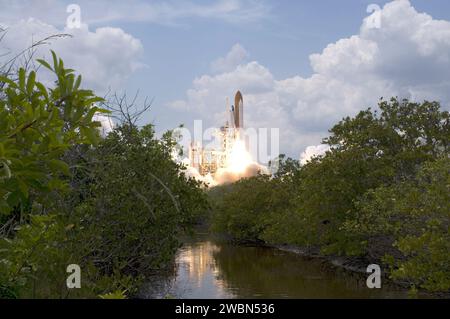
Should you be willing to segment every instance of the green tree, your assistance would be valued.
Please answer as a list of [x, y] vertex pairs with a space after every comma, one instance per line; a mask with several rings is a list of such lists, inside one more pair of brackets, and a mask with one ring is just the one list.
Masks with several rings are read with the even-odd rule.
[[73, 70], [65, 68], [63, 63], [53, 51], [53, 67], [43, 60], [38, 60], [42, 65], [52, 71], [57, 78], [54, 88], [48, 89], [40, 82], [36, 81], [36, 71], [31, 71], [28, 75], [22, 67], [18, 72], [18, 78], [15, 82], [9, 78], [0, 77], [1, 89], [0, 93], [5, 97], [0, 99], [0, 212], [1, 220], [6, 221], [11, 214], [15, 215], [15, 221], [24, 219], [32, 208], [39, 209], [51, 200], [55, 190], [61, 189], [66, 186], [61, 176], [69, 174], [69, 167], [60, 159], [65, 151], [74, 144], [92, 144], [98, 141], [97, 127], [101, 124], [92, 120], [94, 114], [105, 110], [95, 107], [94, 103], [102, 100], [94, 95], [92, 91], [80, 89], [81, 81], [81, 76], [76, 77]]
[[214, 217], [213, 218], [213, 229], [218, 232], [226, 233], [239, 242], [254, 241], [264, 241], [264, 233], [270, 224], [271, 216], [277, 216], [289, 203], [285, 200], [288, 196], [284, 196], [286, 190], [283, 185], [279, 180], [271, 180], [270, 176], [266, 175], [261, 175], [241, 180], [230, 186], [224, 186], [219, 190], [214, 191], [221, 191], [221, 196], [216, 199], [213, 204]]
[[414, 177], [422, 165], [426, 162], [448, 153], [450, 117], [448, 112], [440, 111], [440, 105], [435, 102], [414, 103], [404, 100], [391, 99], [391, 102], [381, 101], [379, 107], [381, 112], [369, 110], [363, 111], [353, 118], [346, 118], [331, 129], [331, 136], [323, 141], [330, 145], [331, 149], [326, 156], [316, 158], [301, 169], [300, 177], [301, 181], [300, 193], [297, 203], [297, 211], [309, 225], [307, 229], [311, 232], [307, 242], [319, 244], [324, 252], [346, 254], [363, 254], [366, 243], [343, 231], [343, 225], [348, 221], [353, 220], [358, 210], [355, 204], [366, 192], [384, 185], [388, 186]]
[[[53, 53], [53, 67], [43, 60], [38, 61], [57, 76], [54, 88], [47, 88], [36, 80], [36, 73], [20, 70], [17, 80], [1, 77], [0, 112], [0, 161], [1, 165], [0, 192], [0, 297], [18, 298], [29, 297], [34, 298], [123, 297], [135, 294], [143, 275], [172, 265], [174, 254], [179, 245], [178, 237], [190, 228], [208, 207], [201, 183], [185, 176], [182, 166], [174, 162], [172, 155], [176, 143], [170, 131], [158, 140], [151, 125], [140, 128], [129, 122], [121, 124], [105, 138], [100, 138], [98, 128], [100, 123], [92, 121], [94, 114], [106, 111], [94, 105], [102, 100], [89, 91], [81, 89], [81, 76], [75, 77], [74, 71], [64, 67], [63, 62]], [[68, 289], [66, 285], [66, 266], [77, 263], [82, 269], [82, 289]]]
[[[33, 275], [36, 270], [43, 270], [46, 260], [57, 260], [67, 256], [60, 249], [65, 239], [64, 230], [66, 225], [57, 218], [54, 203], [60, 198], [62, 191], [68, 188], [67, 177], [70, 173], [70, 168], [62, 159], [63, 155], [72, 145], [83, 144], [89, 145], [97, 143], [99, 139], [97, 127], [101, 124], [92, 120], [95, 113], [107, 111], [96, 107], [95, 103], [102, 100], [94, 95], [92, 91], [81, 89], [81, 76], [76, 76], [73, 70], [65, 68], [63, 62], [52, 52], [53, 66], [40, 59], [39, 63], [56, 75], [55, 87], [47, 88], [37, 80], [35, 71], [28, 72], [23, 68], [19, 68], [17, 76], [0, 77], [0, 232], [1, 238], [0, 261], [2, 265], [0, 273], [1, 294], [15, 296], [20, 287], [24, 287], [37, 280]], [[57, 273], [65, 272], [65, 267], [61, 267]]]
[[435, 161], [425, 163], [415, 178], [406, 181], [397, 183], [390, 186], [383, 186], [368, 193], [358, 204], [358, 213], [355, 219], [347, 223], [345, 231], [356, 233], [375, 245], [384, 238], [391, 238], [392, 249], [377, 250], [380, 256], [385, 254], [384, 259], [392, 268], [392, 277], [399, 280], [406, 281], [411, 285], [434, 291], [445, 291], [450, 289], [450, 234], [449, 230], [450, 220], [450, 159], [446, 157]]
[[80, 215], [77, 219], [82, 221], [80, 226], [83, 230], [80, 236], [88, 235], [83, 241], [92, 241], [91, 255], [94, 256], [98, 267], [107, 271], [114, 268], [126, 273], [139, 273], [169, 266], [176, 250], [179, 246], [178, 236], [191, 225], [195, 223], [197, 219], [206, 209], [207, 202], [200, 183], [185, 176], [182, 165], [173, 162], [172, 155], [174, 143], [169, 132], [161, 140], [155, 137], [153, 128], [150, 124], [141, 129], [125, 124], [118, 127], [94, 149], [89, 152], [89, 180], [86, 186], [88, 194], [81, 203], [78, 211]]

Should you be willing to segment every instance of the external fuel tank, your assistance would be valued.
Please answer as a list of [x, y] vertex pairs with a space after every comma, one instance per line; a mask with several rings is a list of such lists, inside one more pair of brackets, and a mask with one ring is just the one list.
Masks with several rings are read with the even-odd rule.
[[234, 113], [234, 117], [235, 127], [238, 128], [243, 128], [243, 99], [242, 95], [240, 91], [237, 91], [236, 96], [235, 94]]

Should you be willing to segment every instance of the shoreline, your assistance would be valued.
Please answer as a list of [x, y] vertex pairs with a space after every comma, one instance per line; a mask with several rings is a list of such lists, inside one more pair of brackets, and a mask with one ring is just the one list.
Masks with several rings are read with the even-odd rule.
[[274, 245], [268, 244], [267, 247], [269, 247], [289, 252], [305, 257], [313, 258], [322, 259], [328, 262], [332, 265], [336, 267], [342, 268], [349, 271], [363, 274], [367, 274], [366, 269], [369, 264], [367, 260], [362, 257], [357, 257], [339, 256], [331, 255], [329, 256], [321, 254], [317, 250], [301, 248], [296, 246], [288, 245]]
[[[319, 253], [318, 250], [312, 249], [307, 249], [291, 245], [280, 245], [266, 244], [265, 246], [269, 248], [277, 249], [281, 251], [289, 252], [307, 258], [320, 259], [327, 263], [332, 267], [342, 269], [346, 271], [366, 277], [370, 275], [366, 270], [367, 266], [371, 264], [370, 262], [363, 257], [352, 257], [346, 256], [324, 255]], [[427, 299], [429, 298], [450, 299], [450, 292], [430, 292], [419, 288], [417, 295], [410, 298], [419, 298], [423, 297]], [[405, 282], [402, 282], [391, 279], [388, 272], [382, 272], [382, 278], [388, 282], [388, 284], [402, 290], [408, 291], [412, 288]]]

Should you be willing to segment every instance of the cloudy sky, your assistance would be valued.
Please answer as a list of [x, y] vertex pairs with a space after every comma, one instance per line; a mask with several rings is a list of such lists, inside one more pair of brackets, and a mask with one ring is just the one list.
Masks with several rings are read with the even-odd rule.
[[[101, 95], [108, 91], [126, 91], [132, 95], [139, 89], [141, 97], [154, 98], [153, 108], [142, 119], [143, 123], [154, 122], [159, 132], [183, 124], [191, 128], [195, 119], [203, 119], [206, 126], [222, 125], [226, 100], [239, 88], [244, 94], [246, 126], [280, 128], [280, 151], [296, 158], [309, 147], [307, 154], [323, 150], [319, 144], [333, 123], [366, 107], [375, 106], [380, 97], [400, 96], [418, 100], [439, 100], [448, 111], [450, 102], [450, 0], [397, 0], [391, 1], [359, 0], [337, 1], [333, 0], [295, 1], [234, 0], [112, 1], [0, 0], [0, 26], [8, 30], [0, 45], [0, 63], [31, 43], [52, 34], [69, 33], [74, 37], [53, 41], [39, 50], [37, 55], [47, 57], [51, 48], [64, 58], [65, 62], [83, 75], [86, 87], [93, 88]], [[81, 27], [67, 28], [67, 5], [77, 3], [81, 10]], [[368, 13], [367, 6], [376, 4], [382, 10]]]

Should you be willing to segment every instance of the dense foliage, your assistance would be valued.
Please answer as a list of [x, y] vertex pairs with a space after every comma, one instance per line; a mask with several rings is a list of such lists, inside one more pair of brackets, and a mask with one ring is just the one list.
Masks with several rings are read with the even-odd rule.
[[[143, 276], [170, 266], [179, 243], [178, 238], [203, 216], [209, 205], [201, 183], [185, 176], [183, 167], [171, 158], [177, 144], [170, 131], [158, 139], [151, 125], [138, 127], [130, 120], [118, 124], [107, 136], [101, 137], [94, 116], [107, 111], [97, 106], [102, 100], [89, 90], [82, 89], [81, 79], [52, 52], [53, 64], [39, 59], [40, 64], [55, 75], [55, 83], [50, 88], [38, 81], [36, 73], [22, 68], [14, 75], [0, 76], [0, 297], [11, 298], [31, 297], [46, 298], [88, 297], [121, 298], [134, 294]], [[380, 102], [377, 112], [369, 109], [342, 120], [330, 130], [330, 136], [323, 141], [331, 147], [325, 155], [316, 157], [301, 167], [298, 161], [280, 156], [278, 171], [273, 176], [261, 175], [212, 189], [209, 193], [212, 206], [211, 224], [214, 231], [228, 234], [236, 241], [295, 245], [328, 254], [365, 257], [369, 263], [382, 263], [393, 278], [412, 287], [447, 292], [450, 288], [450, 115], [435, 102], [415, 103], [393, 99]], [[78, 264], [82, 271], [82, 289], [67, 289], [68, 264]]]
[[27, 210], [31, 209], [31, 204], [38, 205], [48, 201], [54, 190], [64, 187], [59, 175], [69, 173], [69, 166], [59, 159], [73, 144], [89, 144], [97, 142], [98, 134], [96, 128], [101, 124], [91, 120], [96, 112], [104, 112], [93, 104], [101, 99], [95, 96], [92, 91], [80, 89], [81, 76], [75, 77], [73, 70], [65, 69], [63, 63], [53, 52], [54, 65], [52, 69], [46, 61], [39, 61], [57, 76], [56, 88], [48, 89], [41, 83], [36, 80], [36, 71], [31, 71], [28, 75], [23, 67], [19, 70], [17, 81], [4, 77], [0, 78], [0, 186], [0, 212], [2, 216], [17, 215], [18, 220], [25, 218], [22, 213]]
[[220, 232], [226, 231], [232, 235], [234, 240], [241, 242], [250, 241], [260, 241], [264, 238], [260, 236], [271, 223], [271, 219], [275, 216], [281, 216], [289, 207], [289, 202], [285, 199], [290, 197], [281, 181], [273, 179], [266, 175], [262, 175], [249, 179], [242, 179], [230, 187], [225, 186], [215, 200], [216, 208], [214, 218], [213, 230]]
[[[179, 244], [178, 236], [189, 227], [204, 210], [207, 203], [200, 183], [186, 177], [181, 166], [173, 161], [171, 156], [175, 142], [170, 132], [157, 139], [152, 126], [137, 127], [130, 123], [119, 124], [105, 139], [99, 136], [99, 123], [93, 120], [95, 114], [106, 111], [94, 106], [101, 100], [90, 91], [81, 89], [81, 76], [75, 77], [74, 71], [66, 68], [53, 52], [53, 67], [45, 61], [38, 61], [56, 75], [55, 85], [49, 89], [36, 80], [36, 72], [20, 69], [17, 76], [0, 77], [0, 297], [16, 298], [21, 297], [56, 298], [101, 296], [107, 298], [130, 296], [134, 293], [142, 276], [170, 265]], [[68, 289], [66, 285], [66, 268], [70, 263], [81, 266], [81, 289]]]
[[[291, 244], [312, 249], [318, 249], [324, 254], [336, 254], [352, 256], [365, 256], [369, 262], [384, 262], [391, 270], [392, 277], [411, 286], [436, 291], [446, 291], [450, 289], [450, 251], [449, 247], [450, 195], [450, 114], [442, 110], [437, 102], [412, 103], [406, 100], [380, 101], [379, 111], [367, 110], [361, 112], [353, 118], [346, 118], [330, 130], [331, 135], [323, 141], [331, 147], [326, 155], [316, 157], [302, 167], [294, 160], [281, 158], [279, 173], [272, 178], [257, 176], [214, 191], [224, 193], [224, 200], [213, 199], [216, 211], [212, 218], [214, 229], [228, 234], [239, 240], [261, 241], [278, 244]], [[249, 210], [254, 218], [247, 217]]]

